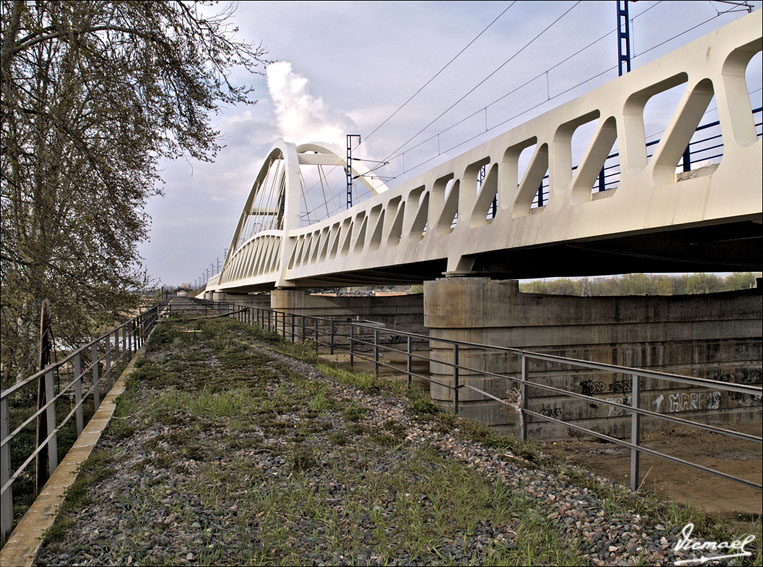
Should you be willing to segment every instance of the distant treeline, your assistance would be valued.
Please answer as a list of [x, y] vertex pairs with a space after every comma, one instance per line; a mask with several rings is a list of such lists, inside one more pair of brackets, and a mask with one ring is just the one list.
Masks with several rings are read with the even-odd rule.
[[679, 295], [709, 293], [754, 288], [758, 274], [752, 273], [734, 273], [724, 277], [713, 274], [696, 273], [683, 275], [629, 274], [617, 277], [586, 278], [574, 279], [564, 278], [546, 281], [533, 281], [520, 284], [520, 291], [527, 293], [538, 293], [560, 295], [599, 296], [648, 295]]

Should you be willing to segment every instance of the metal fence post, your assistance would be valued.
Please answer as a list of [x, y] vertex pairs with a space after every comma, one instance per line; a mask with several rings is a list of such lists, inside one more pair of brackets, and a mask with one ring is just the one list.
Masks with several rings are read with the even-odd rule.
[[291, 342], [295, 343], [295, 317], [294, 313], [289, 313], [290, 317], [291, 335]]
[[379, 352], [378, 333], [378, 329], [374, 329], [374, 355], [375, 373], [377, 377], [379, 373]]
[[528, 441], [528, 429], [527, 427], [528, 415], [525, 410], [528, 409], [528, 401], [527, 396], [528, 390], [527, 386], [528, 374], [528, 361], [525, 355], [522, 353], [520, 361], [521, 368], [520, 403], [520, 410], [519, 414], [520, 422], [520, 440], [524, 442]]
[[111, 335], [107, 334], [105, 338], [106, 342], [105, 352], [104, 369], [105, 376], [106, 378], [107, 390], [110, 390], [112, 386], [111, 354]]
[[56, 412], [55, 408], [56, 404], [54, 400], [55, 396], [54, 371], [50, 369], [45, 376], [45, 383], [46, 403], [50, 403], [46, 410], [47, 434], [50, 438], [47, 445], [48, 451], [48, 469], [49, 475], [52, 475], [58, 464], [57, 447], [57, 435], [54, 433], [56, 428]]
[[459, 387], [460, 389], [459, 380], [459, 346], [456, 342], [453, 346], [453, 376], [454, 380], [453, 399], [454, 414], [458, 416], [459, 410]]
[[76, 407], [75, 412], [77, 435], [81, 434], [84, 425], [83, 421], [82, 398], [82, 384], [83, 380], [81, 360], [81, 356], [79, 352], [75, 354], [73, 361], [74, 377], [75, 403]]
[[315, 318], [315, 334], [316, 352], [317, 354], [319, 347], [319, 320]]
[[[640, 455], [639, 449], [631, 448], [630, 473], [630, 488], [634, 491], [638, 490], [639, 481]], [[640, 441], [640, 414], [634, 411], [631, 414], [631, 443], [638, 448]], [[631, 407], [637, 410], [640, 406], [639, 402], [640, 392], [640, 380], [638, 375], [632, 375], [632, 394]]]
[[[7, 539], [11, 532], [13, 520], [12, 487], [10, 484], [0, 495], [0, 541], [3, 542]], [[10, 448], [10, 440], [0, 447], [0, 491], [9, 480], [11, 475]], [[8, 398], [0, 400], [0, 440], [5, 440], [9, 433], [9, 409]]]
[[121, 329], [117, 328], [114, 335], [114, 366], [117, 376], [119, 372], [120, 356], [119, 342], [120, 330]]
[[412, 366], [411, 343], [411, 337], [409, 334], [407, 337], [407, 371], [406, 369], [407, 375], [407, 386], [409, 390], [412, 385]]
[[131, 354], [127, 352], [127, 324], [122, 329], [122, 359], [124, 362], [123, 368], [128, 364], [126, 363], [130, 360], [129, 356]]
[[350, 321], [350, 347], [349, 352], [350, 366], [353, 367], [354, 365], [354, 325]]
[[93, 387], [94, 397], [94, 411], [98, 409], [100, 404], [100, 390], [99, 371], [98, 348], [97, 342], [92, 345], [91, 351], [92, 355], [92, 370], [94, 389]]
[[331, 318], [330, 325], [330, 354], [333, 355], [334, 353], [334, 343], [335, 325], [335, 321]]

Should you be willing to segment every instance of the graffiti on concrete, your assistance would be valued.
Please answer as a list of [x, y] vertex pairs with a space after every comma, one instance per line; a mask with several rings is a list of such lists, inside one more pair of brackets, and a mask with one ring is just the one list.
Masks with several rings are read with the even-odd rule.
[[593, 395], [597, 393], [601, 393], [605, 391], [606, 387], [604, 383], [600, 381], [586, 380], [581, 382], [580, 386], [581, 388], [581, 393], [585, 395]]
[[562, 415], [562, 407], [557, 407], [549, 406], [544, 404], [540, 409], [539, 413], [547, 417], [552, 417], [557, 418]]
[[717, 391], [712, 392], [690, 393], [683, 392], [673, 393], [669, 394], [669, 412], [689, 411], [693, 410], [718, 409], [720, 404], [721, 392]]
[[[752, 385], [760, 385], [763, 381], [760, 369], [747, 369], [741, 370], [736, 373], [728, 373], [716, 372], [713, 377], [714, 380], [729, 383]], [[749, 402], [751, 401], [760, 402], [762, 398], [761, 394], [753, 396], [737, 392], [728, 392], [730, 399], [737, 401]]]
[[632, 388], [632, 378], [629, 377], [622, 380], [614, 380], [608, 384], [602, 381], [585, 380], [580, 383], [580, 392], [585, 395], [592, 395], [600, 393], [620, 393], [625, 394], [631, 392]]
[[[608, 416], [618, 416], [622, 415], [626, 412], [626, 408], [613, 406], [609, 406], [609, 411]], [[625, 396], [621, 398], [610, 398], [609, 401], [615, 402], [627, 406], [631, 406], [631, 396]]]
[[[685, 411], [712, 410], [719, 408], [722, 394], [718, 391], [711, 392], [692, 393], [682, 392], [667, 393], [668, 397], [668, 406], [663, 409], [670, 413]], [[609, 406], [609, 410], [608, 417], [613, 416], [620, 416], [627, 413], [627, 408], [615, 406]], [[617, 403], [627, 407], [631, 405], [631, 396], [624, 396], [622, 397], [609, 398], [609, 401]], [[661, 393], [658, 398], [652, 402], [655, 407], [655, 411], [659, 413], [662, 408], [666, 397]]]
[[613, 392], [626, 394], [632, 391], [632, 378], [629, 377], [622, 380], [614, 380], [609, 386], [609, 391]]

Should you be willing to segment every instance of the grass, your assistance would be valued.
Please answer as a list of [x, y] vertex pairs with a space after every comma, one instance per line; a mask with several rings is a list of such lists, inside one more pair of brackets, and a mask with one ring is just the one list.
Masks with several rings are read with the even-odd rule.
[[[417, 390], [408, 390], [405, 385], [316, 359], [313, 347], [284, 343], [277, 336], [227, 319], [195, 322], [202, 331], [192, 338], [180, 332], [178, 324], [158, 326], [148, 345], [149, 356], [135, 365], [106, 434], [114, 449], [94, 453], [67, 497], [65, 512], [47, 534], [45, 545], [60, 549], [77, 545], [75, 517], [92, 504], [93, 490], [107, 491], [111, 479], [125, 469], [148, 479], [144, 487], [131, 487], [119, 493], [123, 538], [108, 544], [112, 562], [123, 562], [130, 555], [136, 564], [176, 564], [190, 551], [198, 564], [337, 563], [339, 554], [352, 564], [411, 561], [442, 564], [584, 564], [580, 541], [566, 539], [548, 516], [551, 508], [459, 461], [445, 458], [433, 446], [406, 441], [407, 429], [393, 418], [376, 425], [362, 399], [342, 403], [329, 382], [306, 379], [285, 365], [246, 346], [253, 340], [264, 341], [271, 349], [312, 362], [324, 376], [367, 393], [408, 399], [412, 420], [518, 457], [527, 466], [543, 468], [594, 492], [610, 516], [629, 515], [636, 511], [656, 523], [679, 527], [692, 520], [706, 539], [728, 540], [728, 527], [687, 508], [646, 495], [634, 495], [619, 485], [603, 485], [577, 469], [569, 469], [532, 446], [495, 433], [483, 426], [442, 412]], [[184, 550], [182, 556], [170, 554], [160, 539], [166, 527], [146, 521], [158, 512], [184, 527], [172, 542]], [[480, 541], [481, 533], [508, 534]], [[760, 546], [754, 561], [760, 564]]]

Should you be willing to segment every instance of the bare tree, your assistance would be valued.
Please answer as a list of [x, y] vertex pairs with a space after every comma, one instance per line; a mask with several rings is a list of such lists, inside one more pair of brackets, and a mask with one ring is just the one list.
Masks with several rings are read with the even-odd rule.
[[0, 163], [2, 198], [0, 273], [2, 280], [2, 362], [6, 375], [24, 370], [32, 351], [34, 325], [42, 298], [49, 298], [58, 339], [73, 345], [130, 308], [145, 279], [136, 245], [147, 237], [150, 220], [144, 210], [146, 199], [161, 192], [161, 180], [157, 170], [158, 160], [186, 155], [201, 160], [211, 160], [219, 149], [210, 116], [223, 104], [252, 103], [252, 87], [232, 83], [230, 76], [236, 66], [261, 75], [265, 53], [262, 47], [236, 41], [229, 7], [209, 17], [203, 14], [211, 9], [200, 4], [178, 1], [74, 1], [1, 1], [1, 56], [2, 159]]

